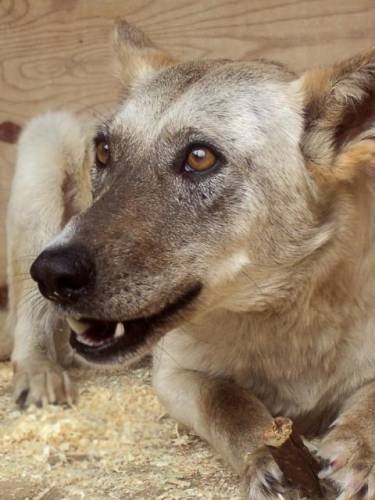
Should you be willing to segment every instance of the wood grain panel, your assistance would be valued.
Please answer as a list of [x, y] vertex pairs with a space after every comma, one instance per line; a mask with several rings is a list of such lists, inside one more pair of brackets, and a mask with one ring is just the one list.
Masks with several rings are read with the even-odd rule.
[[[279, 60], [298, 72], [314, 64], [326, 64], [374, 44], [375, 0], [135, 0], [0, 0], [0, 123], [10, 121], [21, 125], [34, 114], [51, 109], [70, 109], [85, 115], [101, 115], [111, 109], [117, 100], [118, 87], [111, 73], [109, 37], [114, 18], [125, 18], [143, 28], [157, 44], [183, 59], [201, 57], [222, 57], [246, 59], [264, 57]], [[6, 204], [16, 147], [0, 142], [0, 285], [4, 280], [4, 208]]]

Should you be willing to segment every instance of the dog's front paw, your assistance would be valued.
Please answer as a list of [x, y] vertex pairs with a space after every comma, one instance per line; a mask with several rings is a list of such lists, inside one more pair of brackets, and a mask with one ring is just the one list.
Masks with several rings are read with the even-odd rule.
[[301, 498], [297, 492], [288, 488], [282, 472], [267, 448], [261, 448], [248, 456], [246, 471], [242, 478], [242, 486], [244, 498], [248, 500], [268, 500], [272, 499], [283, 500], [293, 500]]
[[48, 404], [65, 404], [72, 405], [76, 399], [76, 392], [68, 374], [56, 364], [46, 360], [37, 362], [28, 360], [14, 363], [14, 400], [19, 406], [23, 408], [33, 404], [37, 406], [44, 406]]
[[338, 500], [360, 500], [358, 499], [375, 500], [375, 453], [370, 447], [366, 439], [356, 427], [355, 425], [343, 424], [338, 423], [328, 434], [323, 440], [319, 448], [319, 454], [326, 464], [326, 467], [320, 473], [320, 478], [329, 478], [335, 482], [339, 490]]

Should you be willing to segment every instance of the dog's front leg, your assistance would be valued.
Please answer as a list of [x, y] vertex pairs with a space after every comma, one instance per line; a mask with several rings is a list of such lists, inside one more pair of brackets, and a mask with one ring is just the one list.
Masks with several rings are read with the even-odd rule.
[[347, 400], [341, 413], [320, 445], [320, 454], [327, 462], [327, 467], [321, 474], [336, 481], [341, 490], [340, 500], [355, 498], [373, 500], [375, 496], [375, 381], [359, 389], [352, 397]]
[[156, 362], [154, 367], [153, 384], [160, 399], [171, 416], [178, 421], [191, 428], [201, 437], [208, 441], [235, 470], [241, 476], [245, 498], [257, 500], [273, 498], [282, 498], [285, 491], [282, 473], [263, 442], [263, 433], [272, 423], [272, 416], [261, 402], [248, 391], [228, 380], [211, 378], [204, 374], [196, 371], [165, 367]]

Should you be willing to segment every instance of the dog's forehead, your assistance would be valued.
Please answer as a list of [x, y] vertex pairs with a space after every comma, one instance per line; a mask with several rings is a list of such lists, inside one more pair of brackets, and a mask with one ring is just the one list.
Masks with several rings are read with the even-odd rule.
[[149, 138], [151, 142], [165, 128], [169, 133], [184, 127], [203, 128], [208, 131], [219, 128], [235, 130], [237, 134], [243, 120], [253, 123], [254, 127], [261, 123], [265, 126], [268, 121], [275, 121], [275, 117], [282, 106], [287, 104], [286, 85], [294, 76], [288, 70], [276, 64], [259, 61], [248, 63], [216, 60], [212, 61], [199, 61], [179, 64], [165, 69], [137, 87], [122, 105], [113, 122], [113, 130], [119, 133], [124, 132], [143, 136], [143, 140]]
[[167, 68], [155, 74], [151, 74], [148, 78], [134, 86], [130, 94], [124, 102], [116, 116], [114, 125], [120, 126], [129, 124], [130, 127], [142, 122], [146, 121], [150, 123], [159, 119], [168, 110], [197, 82], [208, 73], [209, 69], [218, 65], [217, 60], [211, 63], [205, 62], [188, 63], [175, 65]]

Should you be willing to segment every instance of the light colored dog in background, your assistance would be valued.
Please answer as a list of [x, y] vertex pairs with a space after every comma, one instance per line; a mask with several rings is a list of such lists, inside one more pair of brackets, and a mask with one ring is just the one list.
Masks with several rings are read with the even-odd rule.
[[70, 364], [73, 355], [68, 343], [70, 331], [64, 320], [59, 319], [50, 304], [42, 298], [29, 273], [32, 262], [41, 249], [57, 235], [72, 216], [87, 207], [91, 200], [90, 169], [92, 162], [92, 142], [88, 128], [79, 123], [78, 119], [68, 113], [61, 112], [46, 114], [31, 121], [21, 135], [18, 148], [18, 156], [9, 203], [7, 221], [7, 246], [9, 301], [9, 310], [4, 338], [0, 339], [0, 358], [9, 356], [11, 348], [14, 371], [14, 396], [19, 405], [72, 402], [75, 398], [75, 391], [67, 373], [63, 368]]
[[[171, 415], [208, 441], [241, 476], [246, 499], [290, 498], [294, 495], [268, 449], [263, 446], [263, 434], [275, 415], [290, 416], [304, 436], [321, 438], [317, 450], [328, 466], [321, 474], [336, 481], [340, 500], [352, 498], [375, 499], [375, 251], [375, 177], [375, 49], [327, 69], [313, 69], [298, 78], [279, 65], [265, 62], [198, 61], [177, 63], [156, 48], [142, 33], [123, 22], [116, 31], [117, 64], [126, 96], [115, 114], [95, 135], [96, 160], [91, 170], [93, 201], [73, 189], [74, 213], [90, 205], [70, 221], [60, 235], [44, 248], [45, 244], [70, 217], [64, 215], [67, 198], [63, 178], [69, 178], [72, 186], [81, 186], [86, 167], [69, 176], [65, 156], [54, 156], [53, 178], [49, 171], [34, 174], [44, 151], [44, 137], [23, 158], [39, 127], [29, 129], [22, 140], [8, 223], [10, 252], [11, 320], [17, 341], [29, 355], [21, 370], [28, 372], [40, 353], [36, 340], [46, 336], [49, 324], [66, 320], [71, 330], [70, 343], [79, 357], [95, 364], [126, 362], [152, 349], [154, 353], [153, 386]], [[29, 281], [17, 281], [28, 269], [14, 264], [44, 249], [30, 269], [48, 303], [33, 295], [34, 306], [30, 310]], [[55, 151], [71, 151], [74, 165], [84, 164], [86, 142], [68, 141], [63, 136]], [[40, 332], [31, 327], [35, 310]], [[48, 206], [60, 206], [59, 216], [50, 212]], [[55, 217], [48, 234], [39, 228], [48, 224]], [[14, 355], [17, 371], [21, 369], [18, 355]], [[36, 197], [47, 197], [40, 208]], [[25, 189], [31, 196], [25, 208]], [[57, 367], [49, 365], [46, 377]]]

